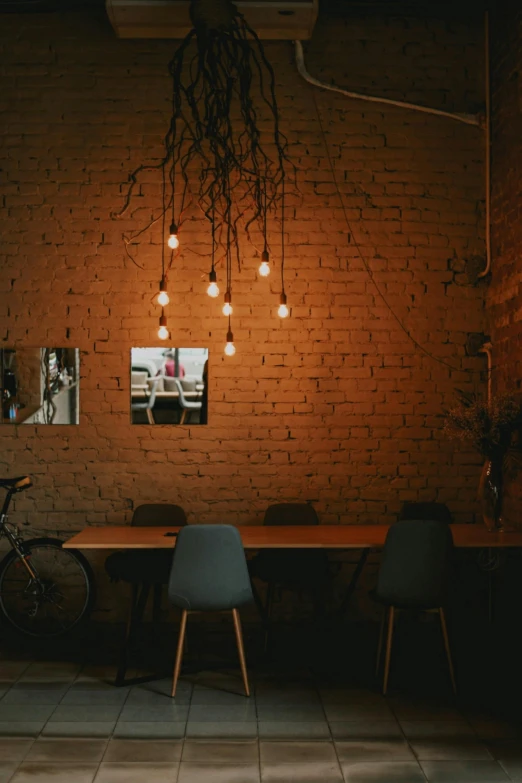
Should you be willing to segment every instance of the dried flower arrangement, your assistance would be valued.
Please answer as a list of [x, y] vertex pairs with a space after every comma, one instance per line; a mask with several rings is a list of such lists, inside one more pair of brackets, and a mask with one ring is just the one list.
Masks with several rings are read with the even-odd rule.
[[[449, 438], [469, 441], [475, 450], [489, 460], [503, 460], [508, 452], [512, 450], [514, 433], [522, 427], [522, 402], [520, 398], [511, 393], [500, 394], [495, 396], [488, 402], [473, 395], [469, 395], [459, 392], [459, 404], [450, 410], [447, 414], [444, 430]], [[520, 450], [514, 447], [514, 451]]]

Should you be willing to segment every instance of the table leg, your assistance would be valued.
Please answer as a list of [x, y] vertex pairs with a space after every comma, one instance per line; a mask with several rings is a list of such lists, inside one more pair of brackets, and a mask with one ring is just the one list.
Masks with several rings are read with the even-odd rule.
[[357, 586], [358, 581], [365, 565], [371, 550], [369, 548], [361, 550], [362, 552], [343, 599], [338, 614], [343, 615], [347, 608], [353, 594]]

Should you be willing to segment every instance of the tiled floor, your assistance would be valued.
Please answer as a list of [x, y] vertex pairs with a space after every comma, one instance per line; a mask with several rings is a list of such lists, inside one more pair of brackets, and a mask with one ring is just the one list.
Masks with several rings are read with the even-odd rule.
[[522, 732], [518, 725], [495, 720], [492, 716], [457, 708], [449, 697], [412, 699], [392, 694], [387, 700], [371, 688], [335, 686], [311, 679], [278, 679], [270, 675], [253, 676], [254, 696], [247, 700], [241, 693], [239, 676], [203, 672], [180, 683], [176, 700], [169, 698], [170, 681], [162, 680], [117, 689], [109, 683], [114, 671], [69, 663], [0, 661], [0, 783], [222, 783], [417, 783], [495, 783], [503, 781], [522, 781]]

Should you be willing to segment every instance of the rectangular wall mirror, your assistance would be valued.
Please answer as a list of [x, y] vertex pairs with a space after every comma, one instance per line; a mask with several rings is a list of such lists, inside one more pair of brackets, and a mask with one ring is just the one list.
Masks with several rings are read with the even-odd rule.
[[132, 348], [131, 353], [131, 419], [133, 424], [207, 424], [208, 412], [207, 388], [208, 384], [208, 348], [162, 347], [155, 348]]
[[0, 348], [1, 424], [79, 424], [79, 350], [72, 348], [42, 348], [23, 347], [15, 349]]

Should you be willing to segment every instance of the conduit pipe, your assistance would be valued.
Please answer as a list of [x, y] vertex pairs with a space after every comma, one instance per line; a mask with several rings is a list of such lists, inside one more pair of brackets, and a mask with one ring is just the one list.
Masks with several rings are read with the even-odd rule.
[[485, 353], [487, 357], [487, 399], [488, 405], [491, 401], [492, 395], [492, 346], [491, 342], [487, 342], [479, 349], [478, 353]]
[[449, 112], [417, 104], [354, 92], [348, 91], [333, 85], [321, 82], [310, 75], [306, 68], [303, 49], [301, 40], [294, 41], [295, 49], [296, 62], [299, 74], [308, 82], [313, 85], [329, 91], [337, 92], [351, 98], [376, 103], [380, 103], [450, 118], [455, 119], [466, 124], [482, 127], [482, 116], [477, 114], [457, 113]]
[[485, 225], [486, 233], [485, 241], [486, 247], [486, 265], [483, 271], [478, 274], [479, 279], [484, 277], [490, 272], [491, 266], [491, 227], [490, 223], [491, 219], [491, 106], [490, 83], [490, 57], [489, 34], [489, 15], [486, 11], [485, 18], [485, 29], [484, 33], [485, 39], [485, 107], [486, 111], [485, 122], [485, 132], [486, 136], [485, 143], [486, 147], [485, 154], [485, 187], [486, 191], [485, 196], [485, 205], [486, 213], [485, 217], [486, 227]]
[[486, 251], [486, 267], [476, 276], [479, 280], [489, 274], [491, 267], [491, 239], [490, 224], [491, 202], [491, 142], [490, 119], [491, 110], [490, 103], [490, 83], [489, 24], [489, 17], [486, 11], [485, 18], [485, 102], [486, 114], [485, 119], [481, 114], [453, 113], [417, 104], [364, 94], [345, 90], [336, 86], [319, 81], [308, 73], [305, 62], [302, 42], [298, 40], [294, 41], [297, 70], [303, 79], [314, 86], [330, 91], [336, 92], [350, 98], [375, 103], [379, 103], [449, 118], [471, 125], [484, 128], [486, 137], [485, 142], [486, 147], [485, 156], [485, 209], [486, 235], [485, 239]]

